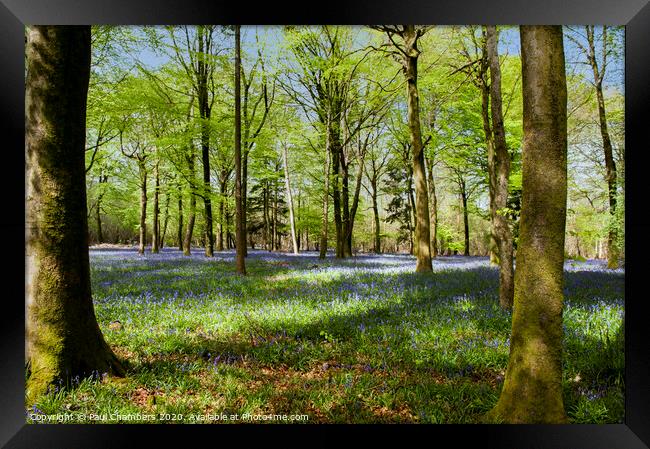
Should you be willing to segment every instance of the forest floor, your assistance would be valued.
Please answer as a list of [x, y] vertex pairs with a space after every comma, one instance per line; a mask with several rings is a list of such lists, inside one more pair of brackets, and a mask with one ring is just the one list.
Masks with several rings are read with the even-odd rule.
[[[508, 357], [511, 314], [498, 306], [498, 271], [483, 257], [441, 257], [434, 260], [434, 274], [415, 274], [415, 258], [404, 255], [365, 255], [346, 260], [319, 260], [315, 252], [297, 255], [250, 251], [246, 262], [248, 277], [235, 275], [233, 251], [206, 258], [198, 247], [190, 257], [167, 247], [159, 254], [138, 255], [135, 248], [92, 248], [90, 253], [95, 310], [101, 330], [117, 354], [128, 362], [128, 373], [123, 379], [99, 373], [95, 377], [60, 386], [26, 411], [45, 415], [68, 414], [68, 422], [155, 422], [478, 423], [499, 397]], [[621, 423], [624, 418], [624, 365], [623, 344], [624, 270], [606, 270], [604, 261], [565, 262], [564, 357], [563, 383], [565, 407], [572, 423]]]

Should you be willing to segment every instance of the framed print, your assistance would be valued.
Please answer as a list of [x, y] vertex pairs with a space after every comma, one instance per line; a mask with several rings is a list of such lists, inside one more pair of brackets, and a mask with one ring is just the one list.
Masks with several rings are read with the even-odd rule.
[[[8, 272], [3, 295], [0, 443], [9, 447], [106, 447], [146, 445], [174, 434], [211, 441], [280, 438], [309, 444], [315, 438], [377, 438], [392, 437], [500, 448], [646, 448], [650, 446], [650, 351], [642, 283], [650, 222], [644, 209], [649, 86], [650, 6], [646, 0], [559, 2], [390, 2], [336, 1], [317, 6], [223, 4], [190, 0], [178, 6], [169, 2], [2, 0], [0, 7], [1, 91], [5, 151], [3, 228]], [[97, 372], [34, 391], [34, 353], [51, 343], [37, 320], [53, 327], [55, 312], [36, 319], [31, 300], [21, 304], [41, 267], [31, 259], [33, 198], [58, 197], [45, 189], [46, 171], [35, 172], [32, 152], [48, 126], [33, 130], [40, 104], [26, 93], [40, 89], [28, 72], [49, 73], [40, 58], [49, 41], [29, 29], [41, 25], [93, 25], [92, 48], [105, 47], [91, 71], [47, 78], [61, 87], [60, 110], [75, 104], [75, 75], [91, 88], [79, 93], [86, 164], [80, 227], [73, 232], [90, 251], [86, 282], [75, 294], [92, 304], [87, 332], [74, 344], [92, 354], [106, 350]], [[524, 311], [523, 286], [503, 275], [506, 235], [523, 257], [531, 239], [551, 238], [554, 210], [562, 216], [560, 284], [544, 271], [529, 286], [561, 285], [558, 320], [542, 312], [535, 331], [547, 338], [554, 323], [561, 332], [555, 347], [572, 358], [555, 360], [563, 424], [503, 424], [503, 415], [533, 390], [533, 382], [517, 390], [514, 378], [534, 375], [522, 368], [516, 375], [506, 363], [522, 338], [510, 338], [513, 299]], [[564, 117], [568, 85], [569, 170], [549, 163], [538, 198], [550, 201], [555, 177], [569, 200], [537, 212], [535, 233], [520, 219], [534, 170], [524, 171], [522, 148], [537, 148], [537, 163], [557, 149], [561, 161], [561, 133], [544, 139], [540, 117]], [[563, 57], [537, 51], [536, 43], [553, 39], [568, 65], [561, 78], [534, 78]], [[65, 172], [67, 152], [39, 164]], [[539, 38], [526, 25], [562, 25]], [[508, 159], [504, 185], [497, 187], [498, 158]], [[498, 401], [505, 381], [513, 391], [509, 404]], [[191, 426], [186, 424], [229, 422], [234, 426]], [[549, 421], [546, 405], [531, 414]], [[62, 47], [61, 59], [75, 54], [74, 46]], [[55, 214], [50, 229], [70, 218]], [[54, 123], [58, 105], [42, 116]], [[509, 306], [502, 285], [512, 282]], [[535, 394], [547, 398], [542, 379]], [[291, 426], [251, 426], [281, 421]], [[542, 102], [550, 108], [535, 116]], [[49, 275], [63, 268], [53, 262]]]

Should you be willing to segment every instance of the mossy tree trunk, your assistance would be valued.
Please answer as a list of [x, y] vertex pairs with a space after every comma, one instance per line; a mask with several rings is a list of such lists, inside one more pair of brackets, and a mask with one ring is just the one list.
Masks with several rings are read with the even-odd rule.
[[417, 42], [421, 34], [412, 25], [405, 25], [403, 37], [405, 45], [404, 69], [407, 85], [408, 122], [413, 153], [413, 178], [415, 190], [415, 211], [416, 223], [415, 228], [416, 268], [416, 272], [432, 272], [432, 266], [430, 246], [430, 223], [426, 174], [424, 156], [424, 148], [421, 135], [421, 128], [419, 110], [419, 97], [417, 85], [417, 63], [420, 52], [417, 47]]
[[508, 193], [508, 184], [510, 169], [510, 157], [507, 148], [502, 110], [501, 77], [498, 49], [498, 34], [495, 26], [486, 26], [486, 44], [487, 58], [490, 70], [490, 89], [493, 145], [493, 152], [490, 182], [493, 192], [491, 206], [491, 211], [493, 223], [492, 232], [498, 246], [498, 260], [500, 271], [499, 297], [501, 308], [510, 309], [513, 302], [514, 288], [513, 251], [512, 236], [507, 217], [504, 212], [507, 205]]
[[97, 322], [92, 302], [90, 278], [84, 154], [86, 101], [90, 68], [90, 26], [31, 26], [27, 38], [26, 119], [27, 221], [26, 362], [28, 370], [26, 389], [26, 404], [32, 404], [59, 379], [66, 381], [75, 376], [87, 376], [94, 372], [123, 374], [123, 368], [103, 337]]
[[510, 354], [504, 385], [498, 403], [487, 417], [511, 423], [567, 423], [562, 394], [562, 337], [563, 273], [567, 188], [567, 95], [562, 26], [520, 26], [523, 88], [523, 192], [519, 244], [517, 260]]

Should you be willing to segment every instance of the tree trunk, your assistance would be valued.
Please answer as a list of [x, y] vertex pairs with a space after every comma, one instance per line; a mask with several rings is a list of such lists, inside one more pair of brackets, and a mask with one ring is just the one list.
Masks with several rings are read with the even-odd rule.
[[332, 157], [332, 184], [333, 198], [334, 216], [336, 235], [336, 250], [335, 257], [340, 258], [344, 257], [342, 239], [343, 228], [341, 206], [341, 196], [340, 181], [341, 183], [340, 169], [341, 151], [338, 133], [338, 127], [336, 131], [331, 131], [330, 142], [331, 147], [330, 149]]
[[[599, 123], [605, 159], [606, 173], [606, 180], [608, 187], [608, 199], [610, 219], [609, 224], [607, 244], [607, 264], [608, 268], [613, 269], [618, 268], [620, 254], [617, 245], [617, 228], [614, 223], [617, 199], [617, 179], [616, 164], [613, 155], [613, 150], [611, 140], [608, 129], [602, 83], [604, 77], [605, 67], [597, 67], [594, 38], [594, 26], [586, 26], [586, 32], [589, 46], [588, 57], [593, 73], [596, 92], [599, 117]], [[603, 39], [606, 43], [606, 35], [607, 27], [603, 27]], [[606, 44], [604, 44], [603, 51], [606, 51]]]
[[493, 235], [495, 235], [498, 246], [498, 258], [500, 269], [500, 283], [499, 296], [501, 308], [508, 309], [512, 307], [514, 295], [513, 244], [510, 228], [507, 217], [503, 211], [507, 207], [508, 191], [508, 184], [510, 169], [510, 156], [507, 148], [502, 111], [501, 78], [498, 50], [498, 35], [495, 26], [487, 26], [487, 53], [490, 69], [491, 85], [490, 83], [492, 126], [494, 139], [493, 146], [494, 150], [493, 161], [494, 183], [493, 205], [490, 210], [493, 211]]
[[195, 159], [194, 148], [190, 147], [190, 154], [187, 159], [190, 179], [190, 203], [187, 226], [183, 246], [184, 255], [190, 256], [191, 250], [192, 237], [196, 214], [196, 197], [194, 181], [195, 172], [194, 165]]
[[[326, 133], [326, 158], [324, 166], [324, 179], [323, 204], [323, 209], [320, 244], [319, 251], [319, 259], [325, 259], [327, 251], [328, 241], [328, 227], [329, 201], [330, 157], [330, 151], [329, 147], [330, 145], [329, 132]], [[327, 129], [329, 127], [329, 115], [328, 117]]]
[[371, 194], [373, 214], [374, 220], [374, 240], [373, 251], [377, 254], [381, 254], [381, 245], [380, 222], [378, 206], [377, 182], [376, 175], [372, 177], [371, 182], [372, 194]]
[[504, 385], [498, 403], [490, 415], [509, 423], [547, 424], [568, 422], [563, 403], [562, 378], [562, 345], [563, 273], [567, 188], [567, 94], [562, 26], [521, 26], [522, 83], [523, 93], [523, 191], [519, 242], [517, 260], [510, 354]]
[[470, 250], [469, 246], [470, 242], [468, 216], [467, 199], [466, 182], [462, 177], [460, 180], [462, 209], [463, 211], [464, 238], [464, 256], [470, 256]]
[[405, 74], [407, 83], [408, 103], [408, 121], [410, 133], [411, 144], [413, 151], [413, 173], [416, 195], [416, 213], [415, 242], [417, 262], [416, 267], [416, 272], [432, 272], [432, 266], [430, 246], [430, 232], [428, 198], [424, 160], [424, 151], [421, 135], [421, 129], [419, 111], [419, 103], [417, 83], [417, 63], [419, 52], [417, 48], [417, 33], [413, 25], [405, 25], [404, 41], [406, 45], [405, 68]]
[[26, 80], [26, 206], [27, 210], [26, 261], [26, 363], [27, 367], [26, 404], [32, 405], [59, 379], [69, 382], [75, 376], [85, 377], [95, 372], [122, 375], [125, 370], [105, 341], [97, 322], [92, 300], [88, 247], [88, 231], [85, 177], [85, 127], [86, 101], [90, 70], [91, 38], [90, 26], [30, 26], [26, 46], [27, 71]]
[[413, 235], [414, 233], [414, 228], [417, 227], [415, 200], [413, 196], [412, 176], [412, 172], [409, 170], [408, 177], [407, 189], [408, 193], [408, 198], [410, 206], [410, 211], [408, 219], [408, 225], [410, 248], [410, 255], [417, 255], [417, 247], [415, 243]]
[[272, 245], [273, 251], [279, 250], [279, 245], [278, 222], [278, 189], [277, 182], [274, 181], [273, 186], [273, 205], [272, 228]]
[[245, 251], [246, 243], [244, 229], [244, 214], [242, 198], [242, 178], [241, 155], [241, 79], [240, 30], [240, 25], [235, 25], [235, 173], [236, 233], [236, 269], [238, 274], [246, 275], [245, 260]]
[[178, 187], [178, 222], [177, 237], [179, 249], [181, 251], [183, 251], [183, 212], [182, 197], [182, 193], [180, 185]]
[[198, 50], [201, 55], [197, 59], [197, 92], [201, 122], [201, 142], [203, 173], [203, 195], [206, 225], [205, 232], [206, 241], [205, 246], [205, 255], [212, 258], [214, 244], [212, 210], [211, 203], [210, 168], [209, 154], [210, 124], [211, 111], [208, 101], [208, 80], [209, 64], [203, 53], [208, 51], [207, 42], [209, 32], [202, 26], [198, 26], [197, 30], [198, 34]]
[[146, 221], [147, 199], [147, 173], [144, 159], [138, 161], [138, 166], [139, 170], [141, 194], [140, 203], [140, 214], [139, 237], [139, 253], [144, 255], [146, 243]]
[[292, 238], [293, 254], [299, 254], [298, 247], [296, 236], [296, 230], [295, 225], [293, 205], [293, 201], [291, 189], [289, 176], [288, 161], [288, 150], [286, 144], [284, 144], [283, 147], [284, 170], [285, 176], [285, 182], [288, 204], [291, 235]]
[[217, 245], [218, 251], [224, 251], [224, 232], [225, 212], [226, 214], [225, 205], [225, 198], [227, 194], [227, 178], [224, 177], [220, 182], [219, 212], [219, 230], [218, 241]]
[[264, 248], [270, 251], [270, 222], [269, 199], [269, 185], [268, 180], [264, 180], [263, 197], [263, 230]]
[[431, 202], [430, 213], [431, 237], [431, 254], [432, 258], [436, 258], [438, 254], [437, 239], [437, 224], [438, 220], [437, 213], [437, 198], [435, 185], [435, 181], [433, 175], [433, 159], [428, 159], [428, 178], [429, 198]]
[[489, 247], [490, 265], [499, 265], [499, 249], [496, 225], [497, 208], [495, 202], [495, 197], [497, 186], [497, 177], [495, 163], [495, 131], [492, 127], [490, 113], [490, 101], [491, 83], [487, 82], [488, 58], [487, 38], [485, 39], [482, 50], [483, 54], [481, 61], [479, 76], [480, 76], [479, 83], [481, 94], [481, 114], [484, 132], [487, 153], [488, 179], [488, 188], [490, 219], [490, 234]]
[[153, 209], [152, 237], [151, 253], [158, 253], [159, 251], [160, 234], [159, 231], [159, 187], [160, 183], [159, 176], [159, 166], [157, 162], [154, 168], [155, 186], [154, 190]]
[[[341, 169], [341, 184], [342, 188], [341, 192], [342, 206], [342, 231], [339, 237], [341, 239], [340, 243], [341, 247], [342, 257], [347, 258], [352, 256], [351, 241], [351, 231], [350, 226], [351, 224], [349, 198], [349, 164], [345, 157], [344, 149], [341, 149], [340, 157]], [[348, 234], [350, 231], [350, 239], [348, 239]]]
[[165, 210], [164, 214], [163, 227], [160, 239], [160, 248], [162, 249], [163, 247], [169, 220], [169, 206], [170, 198], [169, 191], [168, 189], [165, 195]]

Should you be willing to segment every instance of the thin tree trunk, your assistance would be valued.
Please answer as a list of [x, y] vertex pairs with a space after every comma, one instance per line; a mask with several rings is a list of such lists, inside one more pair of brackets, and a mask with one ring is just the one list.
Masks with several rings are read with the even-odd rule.
[[376, 175], [374, 175], [371, 180], [371, 184], [372, 192], [371, 196], [374, 221], [374, 240], [373, 251], [377, 254], [381, 254], [381, 243], [380, 224], [380, 220], [378, 206], [377, 183]]
[[159, 176], [159, 167], [158, 161], [154, 167], [154, 174], [155, 182], [153, 204], [153, 213], [152, 234], [151, 253], [158, 253], [159, 251], [160, 234], [159, 231], [159, 187], [160, 183]]
[[163, 224], [163, 228], [160, 239], [160, 248], [162, 249], [164, 245], [164, 242], [168, 225], [169, 219], [169, 206], [170, 198], [169, 191], [167, 191], [165, 195], [165, 208]]
[[141, 193], [140, 204], [140, 212], [139, 235], [139, 254], [144, 254], [146, 243], [146, 221], [147, 199], [147, 173], [144, 160], [138, 161]]
[[272, 229], [272, 239], [273, 251], [279, 251], [279, 244], [278, 221], [278, 189], [277, 182], [274, 182], [273, 185], [274, 192], [273, 193], [273, 206]]
[[244, 229], [244, 214], [242, 198], [241, 136], [241, 65], [240, 42], [240, 25], [235, 25], [235, 197], [236, 209], [235, 213], [236, 227], [236, 269], [239, 274], [246, 275], [245, 260], [245, 251], [246, 243]]
[[470, 256], [470, 250], [469, 245], [470, 243], [468, 215], [467, 200], [466, 181], [462, 178], [460, 179], [461, 191], [461, 198], [463, 214], [464, 236], [464, 256]]
[[495, 26], [487, 26], [487, 53], [490, 69], [491, 85], [490, 83], [492, 126], [494, 141], [493, 146], [494, 150], [492, 170], [494, 174], [493, 210], [493, 235], [495, 235], [498, 246], [498, 258], [500, 269], [500, 282], [499, 295], [501, 308], [508, 309], [512, 307], [514, 295], [513, 244], [510, 228], [507, 217], [503, 211], [507, 206], [508, 192], [508, 183], [510, 171], [510, 156], [507, 148], [502, 111], [501, 78], [498, 50], [498, 35]]
[[519, 247], [518, 245], [510, 353], [504, 384], [498, 403], [490, 415], [508, 423], [547, 424], [568, 422], [563, 403], [562, 372], [562, 346], [563, 274], [567, 189], [567, 94], [562, 26], [520, 26], [523, 93], [523, 186]]
[[197, 92], [201, 122], [201, 142], [203, 173], [203, 198], [204, 204], [206, 225], [205, 230], [205, 254], [208, 258], [213, 256], [214, 241], [213, 230], [213, 223], [211, 201], [210, 168], [209, 152], [210, 132], [210, 122], [211, 112], [208, 100], [208, 81], [209, 64], [204, 56], [205, 52], [209, 51], [208, 47], [209, 31], [202, 26], [197, 26], [198, 38], [198, 50], [201, 55], [197, 59]]
[[435, 185], [435, 181], [433, 175], [433, 163], [432, 159], [428, 159], [428, 178], [429, 198], [431, 202], [430, 213], [431, 237], [431, 254], [432, 258], [436, 258], [438, 254], [437, 239], [437, 224], [438, 220], [437, 213], [437, 198]]
[[196, 214], [196, 206], [195, 177], [195, 155], [193, 145], [190, 148], [190, 153], [187, 159], [190, 179], [190, 204], [186, 231], [183, 246], [184, 255], [190, 256], [191, 250], [192, 237]]
[[178, 188], [178, 222], [177, 237], [179, 249], [181, 251], [183, 251], [183, 214], [182, 195], [182, 191], [179, 183]]
[[286, 144], [284, 144], [283, 147], [284, 170], [285, 176], [285, 184], [288, 203], [289, 213], [290, 226], [292, 241], [293, 251], [294, 255], [299, 253], [297, 241], [296, 236], [296, 230], [294, 217], [293, 202], [289, 176], [288, 161], [288, 150]]
[[[607, 248], [607, 252], [608, 268], [613, 269], [618, 268], [620, 254], [617, 245], [617, 228], [614, 222], [617, 203], [617, 179], [616, 164], [613, 155], [613, 150], [610, 136], [608, 128], [602, 82], [604, 76], [605, 66], [599, 68], [596, 61], [596, 57], [594, 37], [594, 26], [586, 26], [586, 32], [589, 46], [588, 57], [593, 73], [596, 92], [601, 136], [603, 143], [603, 149], [605, 158], [606, 174], [606, 180], [608, 187], [608, 200], [610, 219], [608, 231]], [[603, 52], [606, 52], [607, 31], [607, 27], [603, 27]]]
[[409, 216], [408, 225], [410, 244], [410, 254], [417, 256], [417, 252], [418, 248], [416, 242], [414, 238], [414, 234], [416, 234], [417, 223], [416, 212], [415, 200], [413, 196], [412, 176], [412, 172], [409, 170], [408, 177], [408, 181], [407, 186], [408, 196], [410, 207], [410, 211]]
[[487, 45], [483, 44], [483, 56], [481, 62], [480, 82], [479, 82], [481, 94], [481, 113], [486, 144], [488, 163], [488, 188], [490, 219], [490, 234], [489, 247], [490, 265], [499, 265], [499, 248], [496, 226], [497, 207], [495, 202], [495, 198], [497, 186], [497, 178], [495, 162], [495, 132], [492, 128], [490, 112], [490, 94], [491, 86], [487, 81], [487, 72], [488, 68], [487, 59]]
[[330, 163], [330, 156], [331, 152], [330, 147], [330, 143], [329, 124], [330, 118], [328, 113], [326, 128], [326, 142], [325, 146], [326, 150], [326, 158], [324, 166], [324, 180], [323, 203], [323, 209], [319, 255], [319, 259], [325, 259], [327, 251], [328, 241], [328, 233], [329, 195]]
[[332, 130], [333, 134], [330, 137], [331, 150], [332, 156], [332, 187], [333, 195], [334, 217], [336, 233], [336, 251], [335, 258], [344, 258], [342, 240], [342, 235], [343, 231], [340, 182], [341, 182], [340, 170], [341, 150], [338, 136]]
[[227, 179], [220, 180], [219, 214], [219, 229], [218, 242], [217, 246], [219, 252], [224, 250], [224, 222], [225, 218], [224, 216], [226, 212], [225, 209], [225, 199], [227, 192]]
[[265, 249], [270, 251], [271, 247], [270, 242], [270, 222], [269, 199], [269, 185], [268, 180], [264, 180], [263, 197], [263, 224], [264, 232], [263, 236], [264, 240], [264, 245]]
[[123, 367], [106, 342], [98, 325], [92, 302], [88, 245], [87, 199], [85, 181], [85, 124], [87, 92], [90, 72], [91, 38], [90, 26], [29, 26], [26, 44], [26, 111], [25, 124], [26, 162], [26, 327], [25, 344], [27, 373], [25, 401], [29, 405], [35, 404], [58, 379], [67, 383], [75, 376], [85, 377], [95, 372], [111, 372], [117, 375], [125, 373]]

